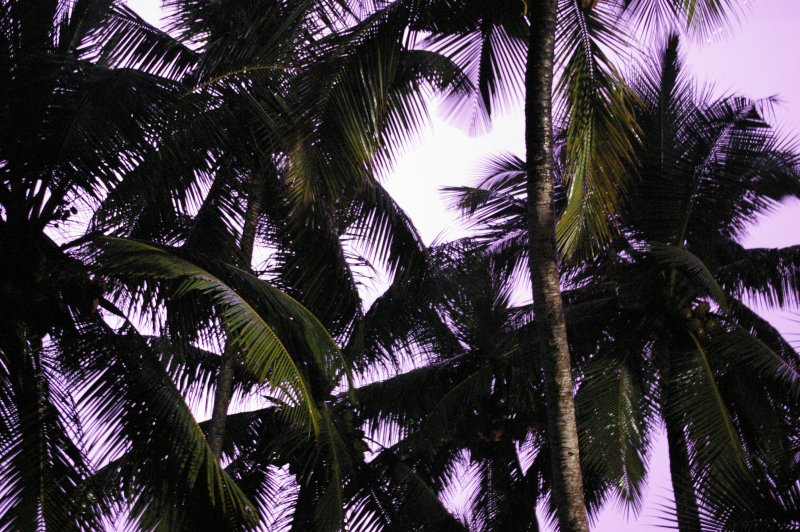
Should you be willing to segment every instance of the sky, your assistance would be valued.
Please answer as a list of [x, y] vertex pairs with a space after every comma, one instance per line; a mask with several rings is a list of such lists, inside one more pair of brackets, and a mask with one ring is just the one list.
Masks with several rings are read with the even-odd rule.
[[[800, 46], [800, 3], [796, 0], [739, 0], [742, 10], [739, 20], [708, 38], [684, 42], [688, 70], [699, 83], [712, 86], [716, 95], [735, 94], [757, 99], [777, 96], [781, 102], [775, 109], [774, 123], [788, 135], [800, 138], [800, 67], [796, 59]], [[438, 119], [434, 109], [430, 126], [399, 160], [394, 173], [386, 178], [384, 185], [417, 226], [424, 240], [429, 243], [438, 237], [451, 237], [459, 234], [454, 213], [448, 212], [439, 191], [442, 186], [470, 184], [473, 180], [475, 168], [488, 155], [504, 151], [524, 155], [522, 114], [520, 109], [497, 117], [492, 132], [481, 137], [472, 137]], [[664, 530], [657, 526], [664, 507], [670, 505], [671, 494], [666, 447], [661, 436], [654, 444], [655, 459], [651, 467], [649, 487], [641, 513], [637, 516], [626, 516], [623, 510], [610, 503], [591, 527], [598, 532], [649, 531]], [[743, 244], [748, 247], [774, 247], [800, 244], [800, 202], [795, 201], [782, 206], [753, 227]], [[800, 330], [791, 313], [764, 313], [791, 340], [797, 340]], [[129, 0], [128, 4], [150, 22], [158, 22], [160, 1], [156, 0]]]

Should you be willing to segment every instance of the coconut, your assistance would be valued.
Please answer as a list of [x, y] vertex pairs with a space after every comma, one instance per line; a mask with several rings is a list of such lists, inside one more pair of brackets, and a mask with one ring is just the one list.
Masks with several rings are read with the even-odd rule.
[[716, 334], [720, 332], [721, 328], [720, 324], [715, 318], [710, 318], [704, 322], [704, 327], [709, 334]]
[[695, 309], [695, 315], [700, 318], [704, 318], [708, 314], [710, 310], [710, 305], [707, 301], [702, 301], [698, 303]]

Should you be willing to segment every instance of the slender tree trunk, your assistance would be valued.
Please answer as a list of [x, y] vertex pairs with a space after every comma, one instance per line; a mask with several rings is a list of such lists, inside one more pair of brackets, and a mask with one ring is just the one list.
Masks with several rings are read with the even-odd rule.
[[[229, 342], [223, 353], [209, 428], [208, 442], [214, 456], [220, 459], [224, 440], [226, 419], [233, 392], [233, 379], [236, 367], [239, 361], [238, 351]], [[240, 248], [248, 270], [251, 268], [258, 219], [262, 206], [262, 193], [261, 176], [254, 174], [248, 196], [248, 202], [244, 219]]]
[[589, 531], [585, 507], [573, 392], [573, 383], [563, 304], [561, 296], [559, 267], [555, 233], [556, 221], [553, 204], [553, 148], [552, 97], [557, 0], [537, 0], [529, 3], [530, 34], [526, 70], [526, 98], [525, 115], [526, 127], [529, 263], [538, 338], [544, 362], [544, 369], [549, 439], [552, 455], [553, 479], [553, 498], [556, 506], [560, 532]]
[[681, 532], [698, 532], [702, 530], [700, 523], [699, 513], [691, 476], [687, 445], [680, 420], [675, 418], [675, 413], [671, 412], [669, 408], [670, 393], [666, 393], [664, 397], [664, 418], [667, 434], [671, 479], [678, 520], [678, 527]]
[[220, 371], [214, 397], [214, 401], [210, 423], [208, 437], [208, 443], [215, 458], [220, 459], [221, 455], [224, 438], [227, 413], [233, 394], [233, 379], [235, 367], [236, 351], [228, 344], [225, 349], [222, 356]]

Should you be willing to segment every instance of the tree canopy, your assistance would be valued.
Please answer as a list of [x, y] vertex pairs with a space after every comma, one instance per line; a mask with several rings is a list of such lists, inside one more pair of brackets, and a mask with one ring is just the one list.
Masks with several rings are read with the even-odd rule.
[[[536, 8], [527, 2], [288, 0], [168, 0], [164, 29], [153, 27], [119, 0], [0, 0], [0, 488], [1, 530], [540, 530], [536, 507], [564, 518], [563, 443], [555, 434], [551, 363], [541, 302], [515, 303], [536, 255], [530, 239], [543, 237], [530, 224], [533, 162], [498, 153], [485, 163], [480, 183], [444, 191], [473, 229], [469, 238], [427, 245], [381, 181], [426, 123], [429, 103], [438, 98], [450, 119], [474, 132], [487, 128], [496, 109], [513, 107], [531, 87]], [[649, 31], [678, 18], [702, 31], [723, 18], [729, 2], [597, 2], [557, 1], [552, 52], [562, 70], [543, 110], [554, 109], [552, 145], [541, 139], [552, 163], [553, 215], [559, 220], [557, 288], [563, 295], [568, 384], [573, 387], [581, 492], [590, 517], [615, 499], [639, 512], [656, 433], [666, 430], [676, 510], [666, 517], [682, 530], [792, 529], [800, 524], [800, 354], [755, 306], [795, 309], [800, 302], [800, 249], [747, 249], [739, 242], [748, 225], [785, 199], [800, 197], [800, 149], [769, 124], [770, 101], [710, 97], [683, 70], [677, 35], [668, 35], [647, 64], [620, 73], [606, 52], [627, 45], [619, 32], [640, 23]], [[383, 278], [387, 287], [375, 301], [365, 304], [363, 285]], [[461, 512], [450, 501], [459, 484], [466, 502]]]

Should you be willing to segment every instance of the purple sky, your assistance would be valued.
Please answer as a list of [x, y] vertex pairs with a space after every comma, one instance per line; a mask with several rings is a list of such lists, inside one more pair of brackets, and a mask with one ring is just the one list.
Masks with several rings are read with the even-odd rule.
[[[790, 135], [800, 137], [800, 68], [795, 57], [800, 50], [800, 3], [796, 0], [740, 0], [743, 12], [738, 23], [709, 39], [684, 44], [689, 70], [699, 82], [712, 85], [716, 94], [736, 93], [753, 98], [763, 98], [777, 95], [782, 102], [775, 110], [775, 122]], [[501, 151], [523, 154], [521, 112], [498, 117], [492, 133], [479, 137], [471, 137], [433, 117], [431, 128], [423, 133], [419, 143], [409, 149], [385, 184], [398, 203], [410, 214], [427, 243], [443, 233], [452, 237], [460, 232], [454, 226], [455, 215], [447, 211], [438, 192], [442, 185], [468, 184], [477, 164], [487, 155]], [[619, 508], [610, 503], [594, 524], [593, 530], [601, 532], [664, 530], [657, 527], [661, 507], [670, 504], [671, 492], [664, 441], [661, 437], [655, 444], [656, 459], [650, 471], [650, 487], [641, 515], [627, 519]], [[793, 202], [781, 208], [755, 226], [744, 243], [749, 247], [768, 247], [800, 244], [800, 202]], [[156, 0], [129, 0], [129, 5], [150, 21], [158, 22], [160, 1]], [[791, 321], [793, 314], [766, 314], [792, 341], [797, 340], [798, 326]]]

